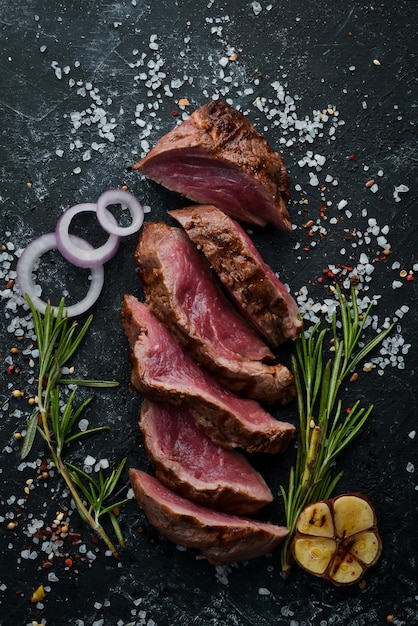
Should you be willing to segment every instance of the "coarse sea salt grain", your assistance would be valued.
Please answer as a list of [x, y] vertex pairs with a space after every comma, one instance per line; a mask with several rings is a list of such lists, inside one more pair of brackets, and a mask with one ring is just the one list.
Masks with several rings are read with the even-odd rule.
[[406, 193], [409, 191], [409, 187], [407, 185], [403, 184], [400, 185], [395, 187], [393, 194], [393, 197], [396, 203], [401, 201], [401, 199], [399, 195], [401, 193]]
[[319, 180], [315, 173], [311, 172], [309, 172], [309, 182], [311, 186], [318, 186], [319, 184]]
[[261, 596], [267, 596], [271, 595], [271, 594], [270, 590], [264, 587], [260, 587], [258, 590], [258, 594]]

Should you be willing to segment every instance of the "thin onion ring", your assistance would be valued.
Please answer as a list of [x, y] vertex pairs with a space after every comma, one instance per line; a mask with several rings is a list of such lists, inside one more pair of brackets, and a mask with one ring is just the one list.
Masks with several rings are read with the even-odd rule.
[[[108, 233], [120, 236], [125, 236], [133, 234], [141, 228], [144, 220], [144, 210], [142, 206], [135, 196], [127, 191], [119, 189], [111, 189], [104, 192], [97, 201], [97, 219], [103, 229]], [[113, 217], [111, 213], [107, 208], [110, 204], [119, 204], [127, 208], [130, 212], [132, 220], [131, 224], [127, 227], [114, 226], [110, 218]]]
[[[56, 233], [47, 233], [30, 242], [23, 251], [18, 261], [16, 269], [17, 273], [17, 281], [23, 295], [27, 293], [30, 297], [35, 307], [44, 315], [47, 303], [37, 296], [35, 292], [36, 286], [32, 274], [35, 263], [42, 255], [51, 250], [57, 248], [57, 240]], [[75, 317], [83, 314], [95, 303], [101, 292], [104, 281], [104, 269], [103, 265], [98, 265], [89, 268], [91, 271], [91, 284], [87, 294], [84, 299], [75, 304], [65, 308], [65, 313], [70, 317]], [[85, 249], [90, 249], [93, 247], [88, 242], [74, 235], [69, 235], [76, 245]], [[59, 307], [51, 306], [56, 317]]]
[[[73, 241], [69, 232], [69, 226], [74, 216], [82, 212], [93, 212], [97, 214], [97, 205], [94, 203], [82, 203], [74, 206], [68, 209], [59, 219], [55, 230], [57, 247], [64, 258], [78, 267], [87, 268], [91, 268], [97, 265], [101, 265], [114, 256], [119, 246], [120, 238], [114, 234], [110, 234], [105, 244], [97, 248], [92, 248], [88, 250], [80, 248]], [[110, 214], [109, 220], [116, 224], [115, 218]]]

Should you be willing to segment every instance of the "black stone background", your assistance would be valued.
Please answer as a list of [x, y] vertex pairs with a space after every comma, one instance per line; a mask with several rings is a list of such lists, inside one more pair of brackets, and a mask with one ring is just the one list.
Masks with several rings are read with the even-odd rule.
[[[5, 361], [16, 341], [7, 331], [4, 318], [0, 324], [1, 377], [0, 530], [1, 536], [0, 622], [5, 625], [25, 625], [36, 621], [50, 625], [255, 625], [379, 625], [392, 615], [394, 624], [417, 624], [417, 440], [408, 435], [416, 429], [417, 281], [406, 282], [396, 291], [391, 286], [400, 274], [390, 267], [396, 259], [408, 271], [416, 261], [416, 144], [416, 39], [417, 3], [413, 0], [377, 2], [262, 0], [259, 14], [248, 0], [84, 1], [25, 0], [13, 3], [0, 0], [0, 208], [1, 244], [11, 240], [18, 249], [44, 232], [52, 231], [60, 212], [78, 202], [93, 201], [106, 189], [126, 184], [152, 211], [145, 219], [167, 219], [166, 208], [181, 207], [183, 200], [126, 169], [142, 152], [134, 113], [137, 103], [145, 103], [142, 119], [153, 124], [148, 140], [151, 145], [174, 125], [178, 98], [189, 98], [189, 112], [217, 93], [244, 109], [258, 129], [283, 153], [291, 178], [293, 233], [255, 230], [253, 238], [266, 259], [296, 293], [304, 284], [317, 302], [325, 298], [327, 286], [316, 281], [328, 263], [357, 261], [343, 228], [365, 230], [368, 226], [361, 214], [363, 208], [382, 225], [389, 224], [392, 255], [376, 264], [371, 291], [382, 296], [377, 309], [380, 320], [405, 303], [411, 308], [401, 322], [401, 333], [412, 348], [405, 357], [406, 369], [388, 368], [381, 378], [376, 371], [362, 375], [350, 395], [376, 407], [366, 427], [337, 463], [345, 473], [337, 491], [364, 491], [375, 504], [384, 548], [380, 561], [365, 575], [365, 587], [336, 588], [295, 568], [286, 583], [280, 577], [279, 553], [218, 572], [189, 551], [180, 551], [150, 528], [134, 501], [119, 516], [128, 543], [117, 564], [72, 513], [70, 523], [97, 557], [92, 563], [76, 558], [78, 547], [62, 546], [76, 560], [72, 568], [65, 568], [64, 557], [54, 556], [53, 569], [58, 582], [48, 582], [41, 551], [34, 560], [20, 558], [22, 549], [38, 549], [25, 531], [32, 517], [51, 523], [57, 511], [67, 511], [70, 504], [62, 484], [56, 477], [24, 494], [25, 481], [37, 474], [30, 467], [18, 472], [19, 445], [14, 438], [29, 412], [26, 400], [11, 400]], [[124, 292], [140, 294], [131, 257], [136, 237], [129, 237], [106, 267], [105, 287], [94, 309], [93, 327], [75, 363], [78, 376], [115, 378], [121, 383], [117, 389], [99, 392], [88, 414], [91, 425], [111, 424], [111, 432], [92, 437], [72, 454], [79, 463], [88, 453], [117, 462], [126, 455], [130, 464], [150, 471], [136, 427], [141, 399], [128, 392], [128, 349], [119, 322], [119, 308]], [[283, 128], [273, 126], [252, 102], [258, 97], [275, 98], [270, 84], [278, 79], [293, 98], [296, 93], [299, 118], [332, 105], [344, 121], [333, 142], [326, 133], [312, 143], [312, 150], [327, 157], [319, 176], [321, 183], [328, 172], [340, 182], [337, 188], [326, 184], [323, 192], [309, 184], [308, 170], [296, 164], [309, 147], [298, 143], [283, 149], [279, 143]], [[96, 86], [109, 118], [115, 117], [114, 142], [99, 138], [97, 123], [74, 131], [69, 116], [93, 104], [89, 95], [83, 97], [69, 83], [69, 78]], [[161, 87], [149, 95], [143, 81], [133, 78], [145, 69], [130, 66], [142, 52], [155, 59], [148, 42], [156, 34], [167, 85], [172, 78], [191, 78], [167, 97]], [[284, 523], [278, 485], [286, 481], [294, 453], [293, 448], [281, 458], [254, 458], [277, 497], [263, 514], [266, 519]], [[344, 197], [354, 215], [334, 228], [314, 246], [302, 224], [317, 217], [324, 198], [333, 202], [326, 217], [341, 216], [335, 205]], [[64, 272], [57, 257], [52, 268], [44, 272], [48, 289], [64, 284], [76, 295], [81, 272]], [[14, 358], [21, 371], [13, 385], [21, 389], [28, 379], [28, 356]], [[233, 74], [232, 84], [221, 79], [219, 60], [235, 49], [238, 61], [228, 63], [224, 75]], [[27, 601], [41, 582], [49, 589], [41, 607]], [[382, 168], [378, 194], [371, 193], [363, 184]], [[407, 184], [410, 190], [395, 204], [392, 193], [396, 185]], [[91, 161], [81, 157], [94, 141], [105, 144], [102, 153], [92, 150]], [[12, 511], [19, 525], [10, 532], [5, 516]], [[159, 108], [152, 117], [146, 105], [156, 101], [161, 93]], [[52, 62], [71, 71], [58, 79]], [[293, 407], [276, 414], [295, 420]], [[40, 442], [30, 460], [43, 456]], [[20, 421], [11, 415], [17, 407], [23, 411]], [[407, 462], [415, 463], [415, 472], [406, 472]], [[348, 256], [342, 260], [339, 250], [345, 245]], [[380, 251], [371, 243], [370, 258]], [[83, 146], [71, 148], [71, 142], [78, 139]], [[259, 588], [269, 589], [270, 595], [259, 595]]]

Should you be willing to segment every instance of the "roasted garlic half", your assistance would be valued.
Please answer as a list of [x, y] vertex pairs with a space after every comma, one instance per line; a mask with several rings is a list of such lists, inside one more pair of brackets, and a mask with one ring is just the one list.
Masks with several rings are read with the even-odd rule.
[[366, 569], [376, 563], [381, 553], [381, 540], [377, 531], [375, 511], [367, 498], [361, 494], [344, 494], [331, 499], [308, 505], [299, 516], [292, 545], [292, 552], [297, 563], [306, 570], [317, 576], [326, 578], [336, 585], [347, 585], [355, 583], [361, 579]]

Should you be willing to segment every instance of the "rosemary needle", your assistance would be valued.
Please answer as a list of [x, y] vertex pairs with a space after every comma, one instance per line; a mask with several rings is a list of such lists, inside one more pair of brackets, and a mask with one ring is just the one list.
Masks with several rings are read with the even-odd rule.
[[[27, 293], [25, 296], [32, 314], [39, 356], [38, 384], [35, 409], [29, 420], [20, 455], [23, 459], [30, 453], [37, 433], [41, 435], [47, 445], [49, 456], [68, 487], [80, 516], [104, 541], [114, 556], [119, 559], [118, 552], [100, 522], [99, 517], [104, 514], [108, 514], [120, 545], [124, 545], [121, 530], [112, 509], [125, 504], [126, 498], [111, 506], [106, 502], [115, 489], [125, 463], [125, 458], [106, 480], [99, 472], [98, 483], [90, 476], [63, 460], [64, 449], [72, 442], [92, 433], [108, 429], [108, 425], [77, 432], [72, 432], [81, 414], [93, 398], [87, 399], [77, 407], [74, 406], [76, 388], [64, 399], [61, 390], [62, 385], [72, 385], [94, 387], [112, 387], [117, 385], [117, 381], [66, 379], [62, 379], [62, 368], [74, 354], [84, 338], [93, 319], [91, 314], [79, 330], [75, 321], [70, 323], [66, 316], [64, 299], [61, 300], [56, 317], [53, 309], [48, 305], [43, 317], [34, 305]], [[92, 505], [87, 508], [85, 499]]]
[[373, 304], [360, 316], [355, 288], [351, 288], [351, 298], [347, 299], [337, 286], [339, 319], [335, 310], [332, 320], [332, 355], [324, 363], [324, 342], [329, 330], [321, 328], [320, 321], [295, 341], [295, 353], [292, 357], [292, 364], [295, 380], [299, 421], [298, 445], [295, 466], [291, 468], [288, 487], [279, 486], [283, 497], [287, 525], [289, 534], [282, 546], [281, 561], [283, 579], [288, 577], [292, 561], [290, 547], [299, 515], [305, 506], [330, 497], [343, 473], [333, 475], [331, 465], [343, 449], [356, 437], [372, 411], [373, 405], [364, 410], [358, 401], [354, 403], [348, 413], [342, 413], [342, 404], [339, 394], [342, 383], [354, 369], [383, 339], [393, 327], [385, 329], [360, 348], [364, 329]]

